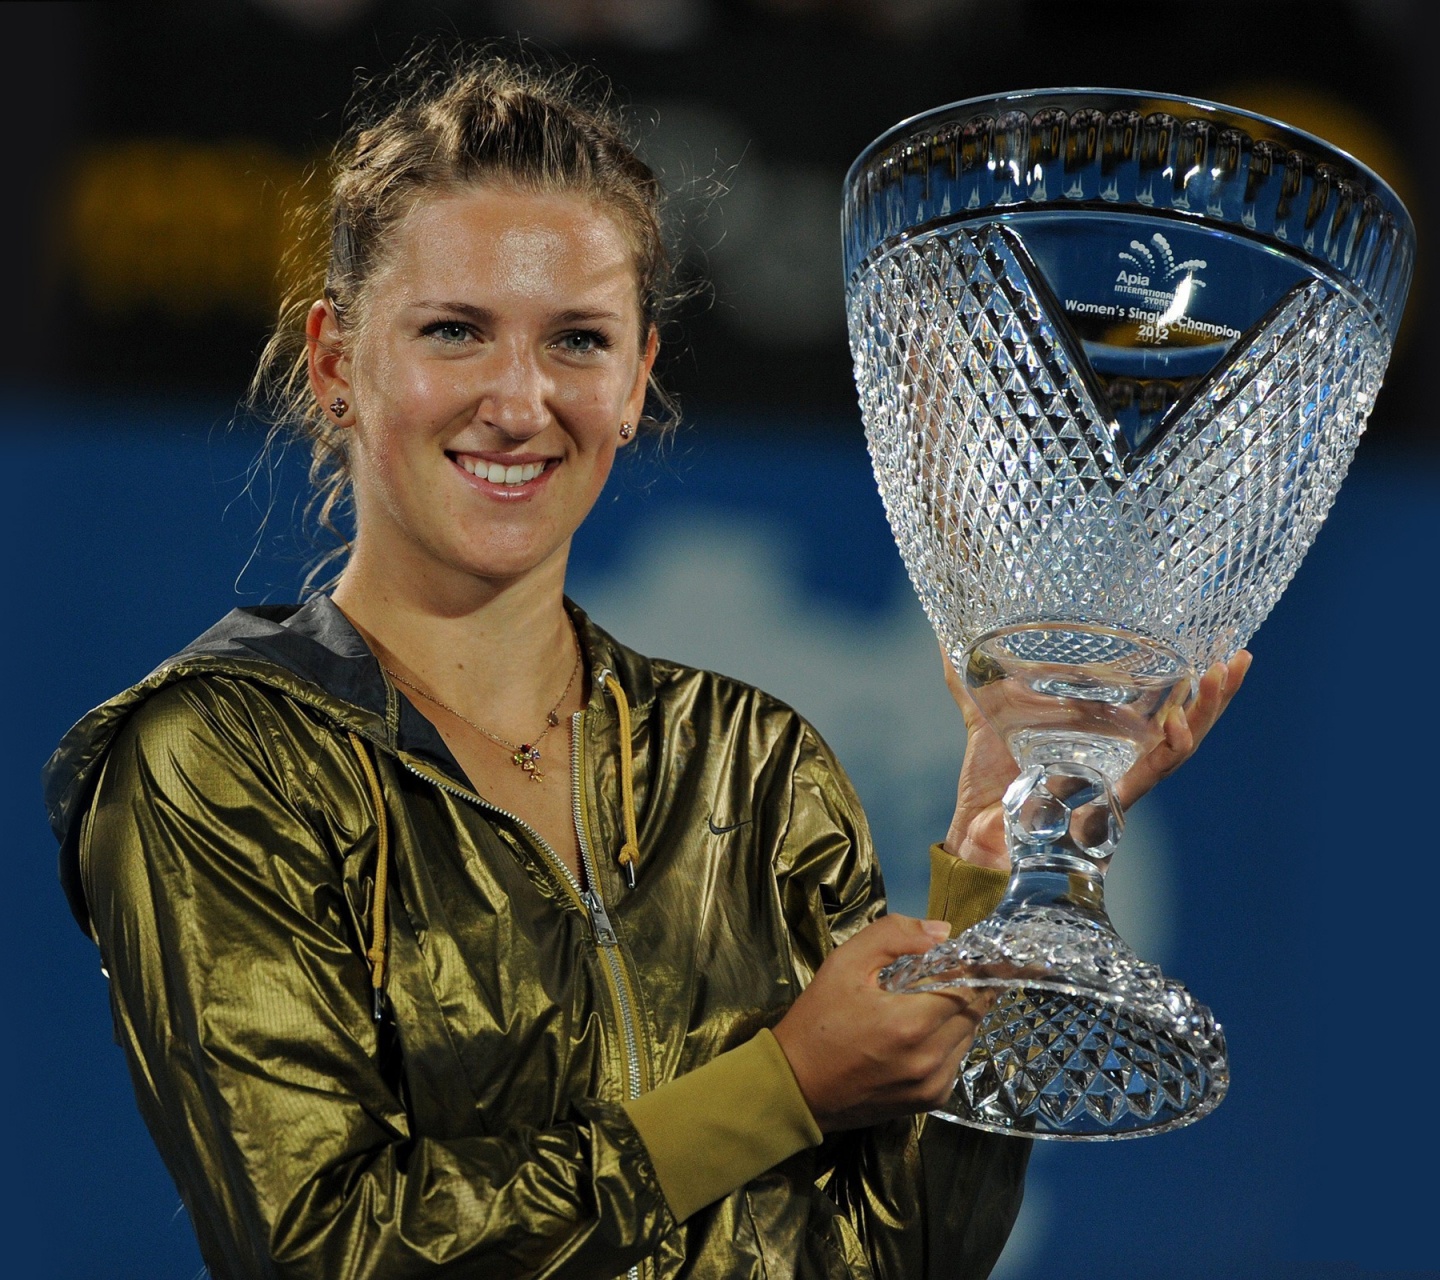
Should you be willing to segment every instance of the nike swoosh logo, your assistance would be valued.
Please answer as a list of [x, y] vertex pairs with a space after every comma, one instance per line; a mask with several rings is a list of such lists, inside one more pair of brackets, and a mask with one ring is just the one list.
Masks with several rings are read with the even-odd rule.
[[725, 826], [716, 826], [712, 815], [707, 820], [710, 832], [715, 835], [720, 835], [728, 833], [750, 824], [751, 820], [744, 820]]

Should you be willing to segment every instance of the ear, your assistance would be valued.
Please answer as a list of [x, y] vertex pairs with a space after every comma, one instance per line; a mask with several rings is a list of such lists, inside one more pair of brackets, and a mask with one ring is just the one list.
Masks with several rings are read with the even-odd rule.
[[658, 353], [659, 341], [657, 328], [652, 325], [648, 333], [645, 347], [636, 376], [636, 380], [624, 407], [623, 420], [638, 424], [643, 414], [645, 397], [651, 375]]
[[319, 404], [339, 420], [346, 415], [334, 415], [329, 408], [337, 399], [354, 403], [349, 378], [349, 359], [342, 344], [340, 330], [333, 306], [327, 298], [315, 302], [308, 313], [306, 327], [308, 374], [311, 389]]

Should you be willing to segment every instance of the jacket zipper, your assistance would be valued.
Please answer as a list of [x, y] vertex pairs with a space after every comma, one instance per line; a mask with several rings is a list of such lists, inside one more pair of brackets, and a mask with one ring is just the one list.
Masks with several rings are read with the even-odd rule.
[[[599, 880], [590, 845], [583, 803], [583, 740], [584, 711], [573, 713], [571, 731], [571, 780], [573, 819], [587, 885], [581, 896], [591, 913], [601, 951], [610, 970], [619, 1009], [627, 1066], [627, 1086], [630, 1099], [638, 1098], [642, 1091], [641, 1057], [632, 996], [619, 951], [618, 941], [599, 890]], [[627, 1271], [627, 1280], [642, 1280], [642, 1264], [637, 1263]]]
[[644, 1089], [645, 1081], [633, 995], [615, 934], [599, 891], [599, 880], [589, 838], [583, 799], [583, 733], [584, 711], [574, 713], [572, 720], [572, 794], [573, 818], [588, 888], [582, 896], [597, 922], [597, 932], [616, 987], [626, 1051], [629, 1095], [632, 1100], [639, 1097]]
[[[604, 961], [619, 1014], [627, 1066], [627, 1094], [632, 1101], [642, 1093], [641, 1063], [633, 1002], [618, 952], [618, 939], [599, 890], [599, 882], [590, 848], [582, 806], [581, 767], [583, 712], [575, 712], [572, 718], [572, 793], [573, 817], [588, 889], [583, 887], [548, 842], [523, 819], [444, 779], [435, 776], [401, 758], [401, 763], [414, 775], [445, 791], [515, 823], [536, 843], [591, 922], [593, 935]], [[629, 1280], [641, 1280], [642, 1268], [638, 1263], [627, 1271]]]

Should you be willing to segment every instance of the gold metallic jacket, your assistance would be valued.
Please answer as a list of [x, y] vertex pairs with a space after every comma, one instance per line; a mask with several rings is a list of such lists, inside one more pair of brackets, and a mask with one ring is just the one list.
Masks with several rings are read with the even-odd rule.
[[[634, 655], [576, 614], [594, 693], [574, 722], [576, 818], [589, 884], [580, 885], [529, 827], [476, 796], [431, 724], [397, 693], [339, 609], [323, 596], [304, 606], [237, 611], [144, 681], [85, 717], [47, 765], [46, 794], [71, 904], [110, 972], [113, 1013], [144, 1117], [180, 1190], [215, 1280], [441, 1277], [693, 1277], [697, 1280], [984, 1277], [999, 1254], [1019, 1204], [1028, 1143], [921, 1118], [821, 1138], [770, 1028], [836, 944], [884, 911], [883, 889], [857, 799], [822, 741], [791, 709], [734, 680]], [[1004, 879], [933, 852], [932, 910], [963, 924], [989, 910]], [[622, 865], [627, 811], [634, 816], [638, 863]]]

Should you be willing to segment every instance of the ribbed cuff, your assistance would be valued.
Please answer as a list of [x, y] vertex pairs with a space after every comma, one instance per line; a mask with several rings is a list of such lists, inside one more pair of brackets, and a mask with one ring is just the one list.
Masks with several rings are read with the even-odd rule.
[[802, 1149], [819, 1144], [823, 1136], [806, 1103], [782, 1049], [767, 1028], [746, 1043], [624, 1105], [649, 1154], [668, 1205], [678, 1221], [726, 1195]]
[[952, 925], [952, 934], [961, 931], [989, 915], [1002, 898], [1009, 879], [1008, 873], [967, 862], [948, 853], [938, 842], [930, 850], [931, 872], [927, 917], [933, 919], [944, 919]]

